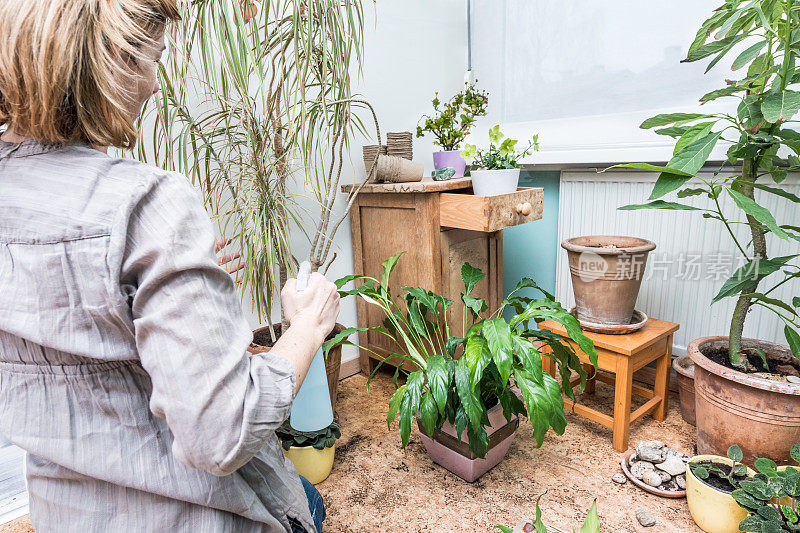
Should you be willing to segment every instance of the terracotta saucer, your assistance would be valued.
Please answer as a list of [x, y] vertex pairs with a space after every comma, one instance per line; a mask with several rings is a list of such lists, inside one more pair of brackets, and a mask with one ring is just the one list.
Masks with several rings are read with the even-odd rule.
[[632, 483], [645, 491], [662, 497], [671, 498], [682, 498], [686, 497], [686, 490], [674, 491], [665, 491], [648, 485], [631, 474], [628, 465], [628, 461], [630, 457], [635, 451], [634, 449], [630, 449], [623, 454], [620, 464], [624, 474]]
[[[647, 315], [638, 310], [635, 310], [631, 319], [631, 324], [613, 325], [594, 323], [578, 318], [581, 328], [588, 331], [605, 334], [618, 334], [616, 335], [628, 334], [639, 330], [644, 327], [648, 319]], [[575, 312], [576, 308], [572, 307], [569, 312], [577, 317]]]

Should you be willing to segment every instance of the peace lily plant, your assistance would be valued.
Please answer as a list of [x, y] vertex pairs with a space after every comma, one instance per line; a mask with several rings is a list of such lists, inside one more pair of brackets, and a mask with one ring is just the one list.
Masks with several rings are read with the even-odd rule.
[[[571, 346], [559, 335], [536, 328], [540, 321], [552, 319], [562, 324], [571, 338], [596, 366], [597, 354], [592, 342], [582, 334], [577, 320], [531, 279], [523, 278], [497, 309], [485, 318], [480, 315], [488, 310], [486, 300], [472, 295], [477, 283], [484, 278], [484, 273], [465, 262], [461, 270], [464, 290], [460, 297], [464, 305], [462, 318], [464, 337], [452, 335], [446, 318], [454, 301], [421, 287], [402, 287], [403, 294], [393, 296], [389, 287], [390, 277], [402, 253], [384, 261], [382, 279], [354, 274], [337, 280], [341, 296], [354, 295], [379, 308], [385, 316], [382, 326], [367, 328], [349, 328], [323, 346], [326, 350], [338, 343], [351, 344], [344, 339], [356, 331], [373, 331], [386, 336], [396, 344], [397, 353], [385, 357], [376, 353], [382, 362], [393, 361], [398, 364], [397, 376], [406, 360], [412, 361], [418, 370], [408, 373], [405, 384], [398, 385], [389, 403], [387, 422], [389, 426], [398, 417], [402, 447], [408, 444], [413, 420], [418, 418], [427, 435], [433, 437], [446, 421], [454, 425], [459, 436], [466, 430], [470, 449], [477, 457], [485, 457], [489, 441], [487, 434], [488, 410], [499, 402], [507, 421], [520, 414], [529, 418], [537, 444], [541, 445], [548, 429], [552, 427], [556, 434], [563, 434], [566, 424], [561, 387], [570, 398], [574, 399], [570, 378], [574, 372], [581, 376], [581, 389], [585, 385], [586, 373]], [[562, 384], [542, 370], [542, 357], [549, 357], [558, 362]], [[542, 294], [542, 298], [530, 298], [518, 294], [523, 288], [531, 288]], [[509, 305], [517, 313], [508, 321], [503, 318], [503, 312]], [[351, 290], [342, 289], [350, 280], [361, 283]], [[511, 387], [515, 385], [520, 389], [521, 401]]]

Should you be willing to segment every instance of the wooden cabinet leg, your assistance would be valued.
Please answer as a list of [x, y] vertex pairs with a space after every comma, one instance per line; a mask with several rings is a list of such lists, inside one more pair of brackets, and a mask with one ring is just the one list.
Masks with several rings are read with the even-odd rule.
[[595, 385], [596, 379], [590, 376], [595, 375], [595, 370], [593, 365], [589, 364], [582, 364], [583, 368], [587, 373], [587, 379], [585, 388], [584, 392], [590, 394], [595, 393]]
[[672, 334], [666, 338], [666, 353], [657, 360], [657, 365], [654, 386], [654, 395], [662, 398], [660, 403], [653, 413], [654, 419], [661, 421], [665, 420], [668, 410], [670, 373], [671, 363], [672, 341]]
[[546, 372], [555, 378], [556, 368], [556, 364], [554, 360], [547, 356], [548, 355], [542, 354], [542, 368], [544, 372]]
[[618, 452], [623, 452], [627, 450], [629, 437], [632, 384], [632, 369], [627, 356], [618, 356], [616, 363], [615, 392], [614, 417], [613, 424], [613, 449]]

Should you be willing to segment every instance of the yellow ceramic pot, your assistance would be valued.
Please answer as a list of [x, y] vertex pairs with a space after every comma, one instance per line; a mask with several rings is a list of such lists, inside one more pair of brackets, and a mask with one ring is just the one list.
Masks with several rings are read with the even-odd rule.
[[[746, 510], [737, 504], [731, 495], [710, 486], [697, 479], [687, 464], [686, 479], [687, 504], [693, 519], [698, 526], [707, 533], [735, 533], [739, 531], [739, 523], [749, 514]], [[731, 465], [732, 461], [726, 457], [711, 455], [698, 455], [691, 458], [690, 463], [712, 461], [717, 463]], [[748, 467], [747, 471], [749, 477], [756, 473]]]
[[335, 445], [318, 450], [310, 446], [302, 447], [292, 446], [288, 451], [284, 449], [284, 454], [291, 460], [300, 475], [304, 477], [313, 484], [320, 483], [326, 479], [332, 470], [335, 452]]

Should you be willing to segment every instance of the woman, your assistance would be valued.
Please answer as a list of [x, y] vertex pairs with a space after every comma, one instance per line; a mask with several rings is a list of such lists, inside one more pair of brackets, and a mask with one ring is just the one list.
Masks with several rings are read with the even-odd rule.
[[156, 91], [156, 67], [163, 49], [165, 23], [179, 16], [174, 0], [1, 0], [0, 5], [0, 125], [6, 125], [0, 145], [0, 434], [26, 451], [31, 520], [37, 531], [195, 531], [315, 531], [324, 514], [317, 500], [313, 519], [302, 481], [282, 453], [274, 432], [285, 418], [317, 348], [334, 325], [339, 303], [335, 286], [319, 275], [312, 275], [307, 290], [298, 294], [291, 279], [282, 292], [283, 307], [291, 325], [265, 357], [246, 352], [251, 336], [228, 273], [216, 264], [213, 229], [200, 200], [183, 176], [131, 161], [107, 156], [107, 146], [131, 148], [137, 139], [133, 124], [144, 102]]

